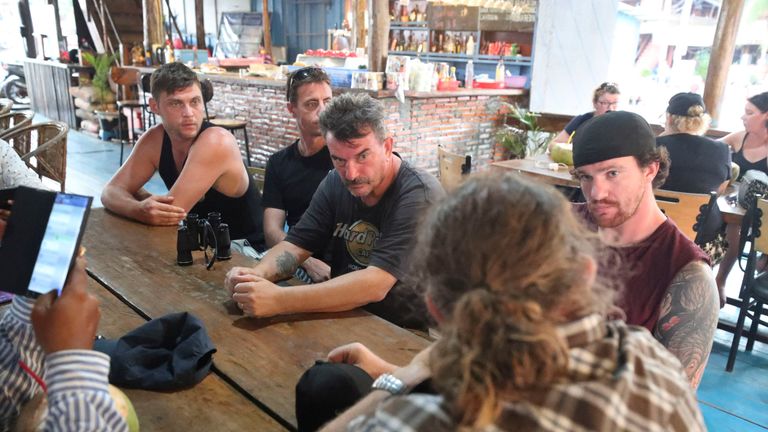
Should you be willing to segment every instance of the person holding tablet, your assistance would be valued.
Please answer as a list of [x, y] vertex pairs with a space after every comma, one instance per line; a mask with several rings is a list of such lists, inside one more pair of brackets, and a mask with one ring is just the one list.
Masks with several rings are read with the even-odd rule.
[[129, 431], [127, 424], [115, 408], [108, 390], [109, 357], [91, 349], [100, 316], [98, 301], [86, 291], [87, 280], [85, 258], [79, 257], [59, 298], [53, 291], [34, 300], [19, 295], [15, 296], [11, 307], [0, 322], [0, 380], [2, 387], [0, 394], [0, 430], [8, 430], [16, 420], [23, 406], [41, 391], [47, 391], [48, 409], [44, 431], [67, 430]]

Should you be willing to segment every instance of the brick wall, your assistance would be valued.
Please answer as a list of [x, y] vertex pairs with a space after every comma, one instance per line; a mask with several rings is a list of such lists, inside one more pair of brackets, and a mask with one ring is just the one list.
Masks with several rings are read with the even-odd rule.
[[[387, 93], [372, 93], [373, 97], [386, 96], [381, 98], [387, 113], [387, 126], [395, 141], [395, 148], [408, 162], [437, 174], [437, 147], [439, 143], [450, 151], [471, 155], [473, 159], [473, 170], [484, 170], [496, 153], [494, 134], [501, 121], [497, 107], [499, 100], [511, 101], [516, 96], [493, 96], [481, 95], [444, 97], [438, 93], [435, 97], [406, 98], [404, 105]], [[287, 111], [283, 87], [264, 80], [209, 76], [214, 88], [214, 98], [208, 105], [209, 113], [228, 118], [232, 117], [247, 121], [252, 163], [262, 167], [272, 153], [290, 144], [299, 137], [294, 120]]]

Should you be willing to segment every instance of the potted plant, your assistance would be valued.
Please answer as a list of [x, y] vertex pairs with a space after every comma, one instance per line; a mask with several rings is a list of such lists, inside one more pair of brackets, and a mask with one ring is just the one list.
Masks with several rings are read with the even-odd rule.
[[91, 83], [94, 90], [95, 113], [97, 114], [101, 131], [100, 135], [102, 139], [110, 139], [115, 135], [114, 130], [117, 124], [117, 113], [113, 106], [114, 99], [112, 90], [109, 81], [109, 75], [111, 67], [115, 62], [117, 54], [101, 54], [95, 55], [89, 52], [82, 52], [82, 56], [85, 62], [89, 63], [94, 69], [94, 73]]
[[501, 105], [504, 110], [504, 120], [500, 130], [496, 134], [497, 141], [505, 151], [509, 153], [509, 159], [520, 159], [530, 156], [534, 156], [545, 153], [549, 142], [551, 138], [551, 134], [542, 130], [537, 123], [537, 118], [541, 115], [518, 105], [505, 102], [501, 102]]

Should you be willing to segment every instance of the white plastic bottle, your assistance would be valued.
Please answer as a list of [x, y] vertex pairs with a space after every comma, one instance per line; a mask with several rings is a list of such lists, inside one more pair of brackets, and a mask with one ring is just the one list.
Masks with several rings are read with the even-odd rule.
[[473, 61], [472, 60], [468, 60], [466, 65], [465, 72], [465, 88], [468, 89], [472, 89], [473, 87], [474, 71], [473, 65]]
[[503, 57], [500, 57], [499, 62], [497, 63], [495, 75], [495, 81], [503, 83], [505, 80], [505, 67], [503, 59]]

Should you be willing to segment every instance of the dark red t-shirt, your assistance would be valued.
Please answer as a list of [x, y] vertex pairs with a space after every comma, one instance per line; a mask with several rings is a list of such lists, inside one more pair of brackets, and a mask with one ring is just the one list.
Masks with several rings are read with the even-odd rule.
[[[617, 299], [617, 305], [623, 309], [627, 316], [626, 323], [642, 326], [653, 332], [659, 317], [659, 308], [667, 289], [676, 275], [684, 266], [693, 261], [710, 262], [709, 256], [683, 234], [671, 220], [667, 219], [648, 237], [639, 243], [625, 247], [610, 247], [620, 255], [624, 268], [614, 274], [623, 280], [623, 288]], [[573, 208], [577, 215], [586, 222], [590, 229], [597, 231], [597, 226], [588, 211], [586, 204], [573, 204]], [[614, 269], [599, 269], [601, 274]]]

